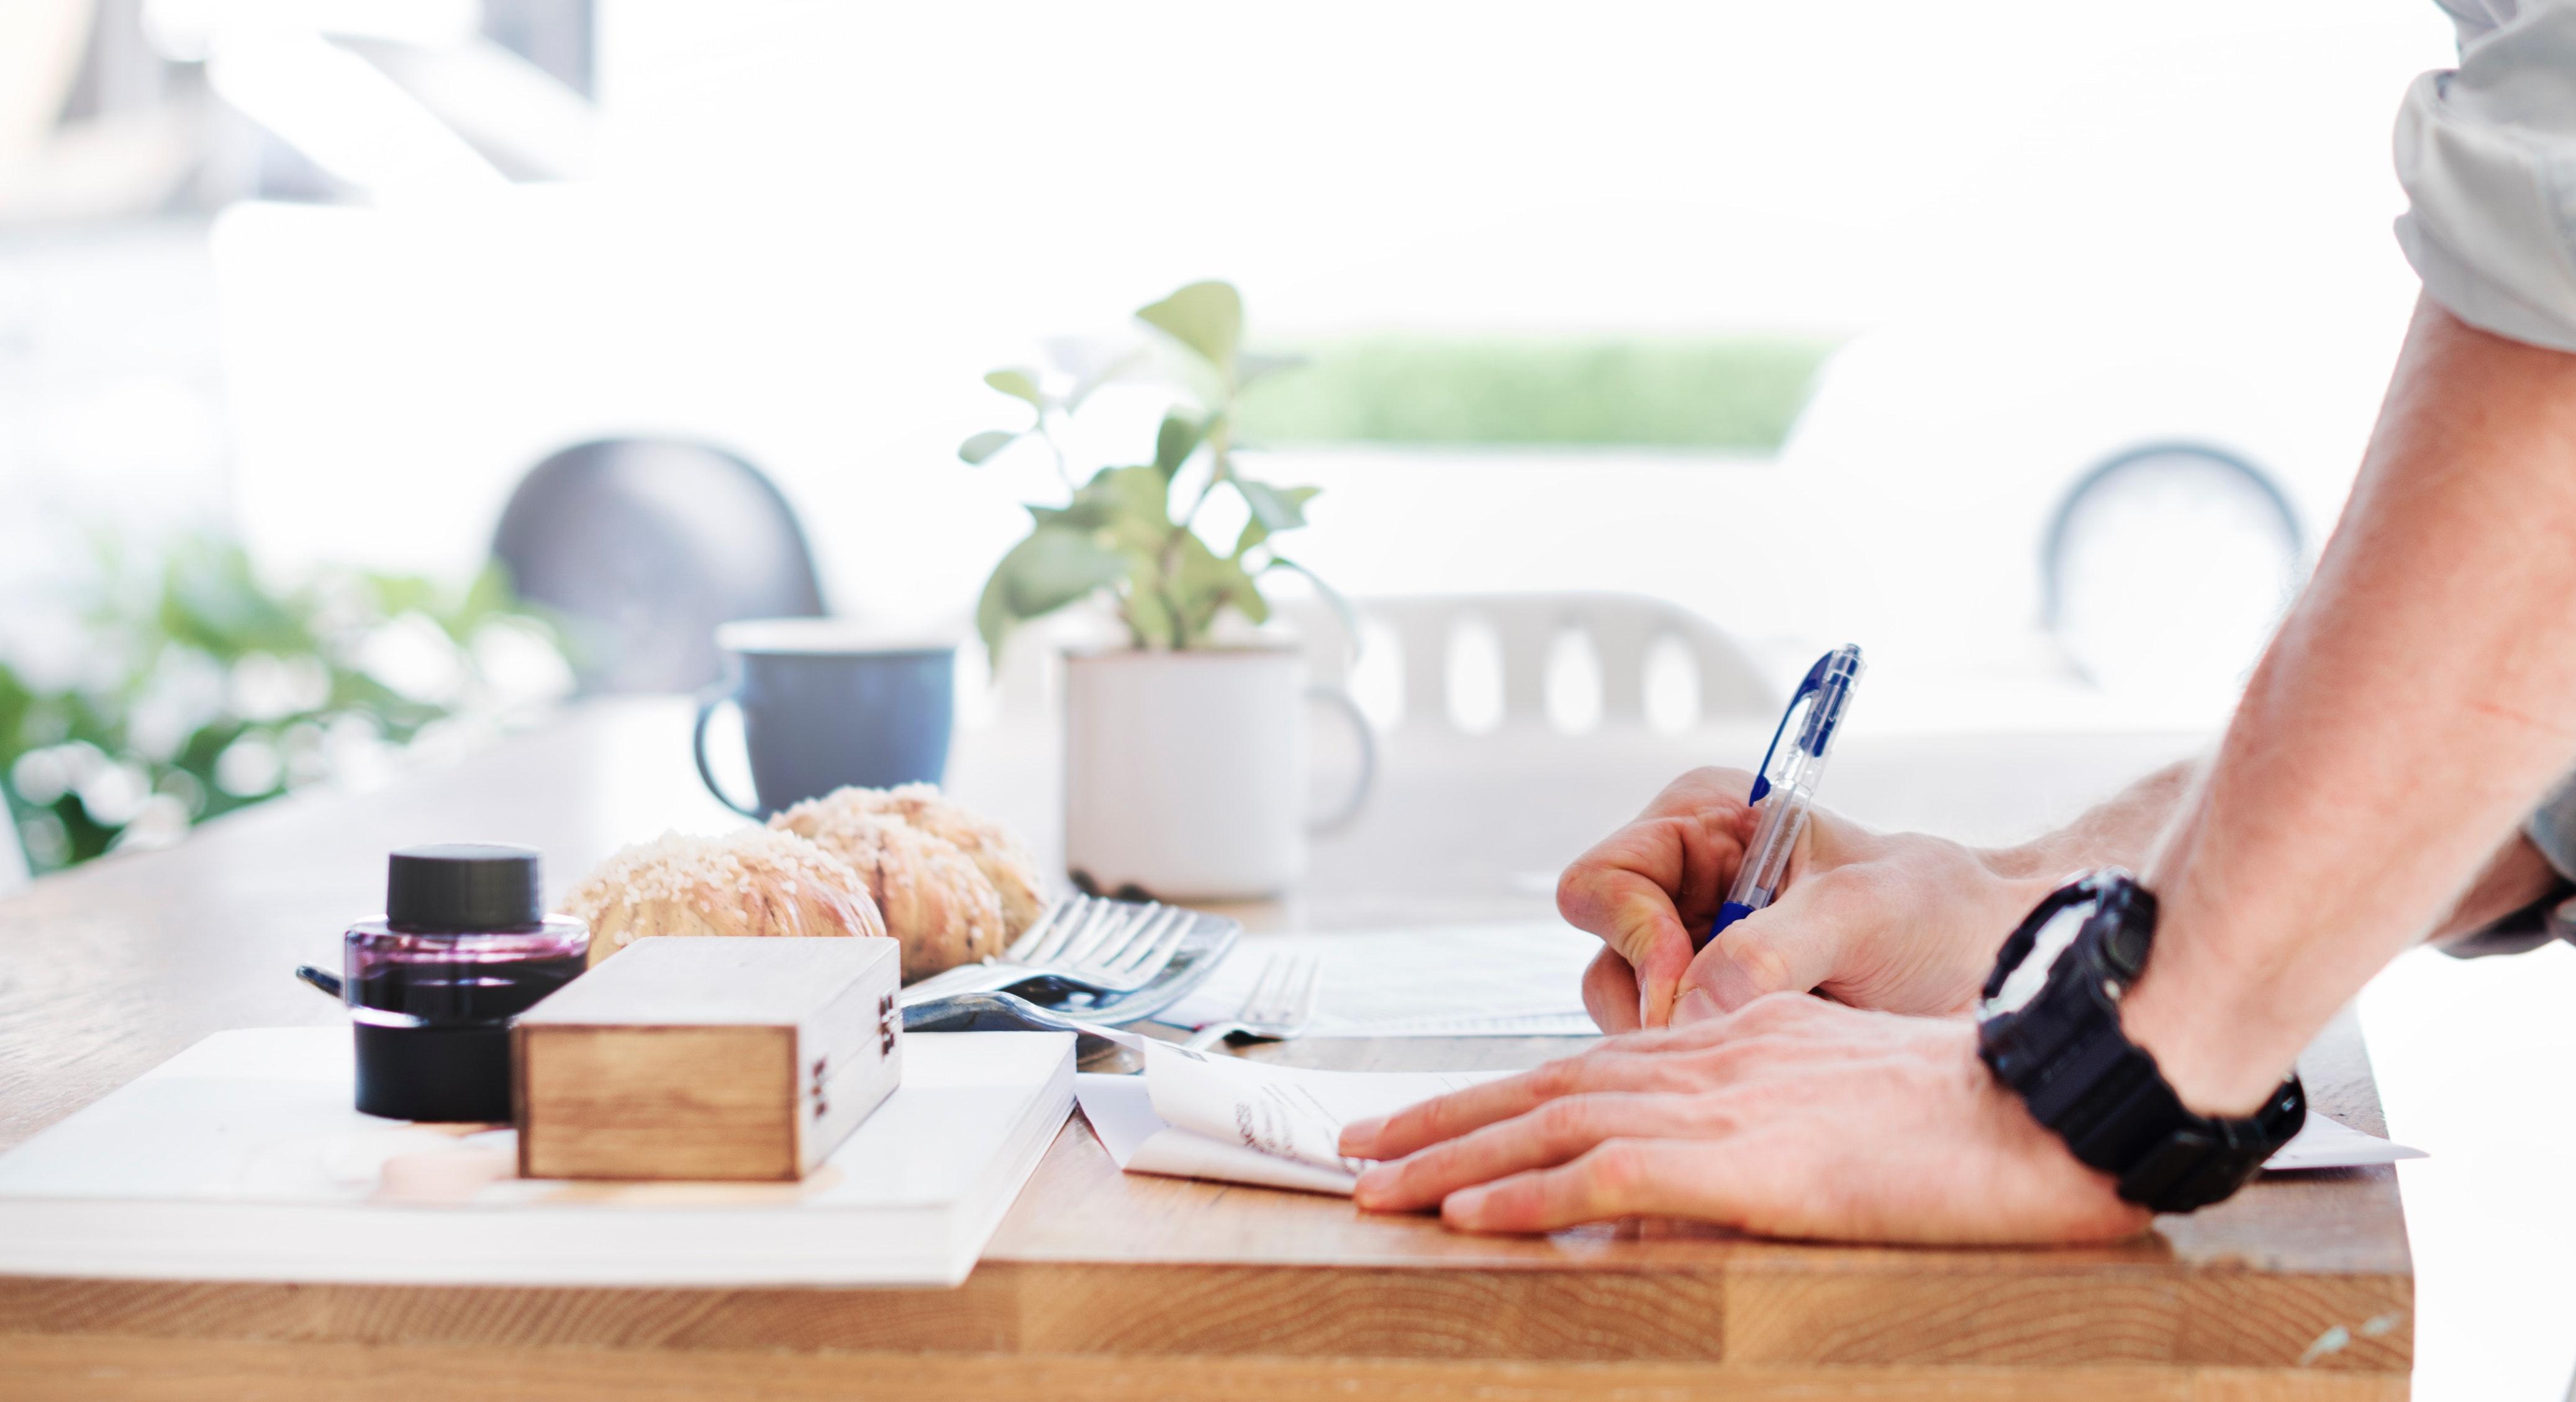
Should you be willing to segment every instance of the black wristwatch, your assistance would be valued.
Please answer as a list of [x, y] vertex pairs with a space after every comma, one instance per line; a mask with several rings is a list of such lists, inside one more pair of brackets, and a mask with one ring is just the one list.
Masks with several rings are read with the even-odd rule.
[[2119, 1196], [2161, 1212], [2185, 1212], [2222, 1200], [2240, 1188], [2305, 1123], [2305, 1092], [2293, 1073], [2252, 1117], [2224, 1118], [2199, 1115], [2183, 1105], [2149, 1053], [2127, 1039], [2118, 1016], [2119, 999], [2143, 972], [2154, 939], [2156, 898], [2124, 871], [2106, 869], [2079, 878], [2049, 894], [2009, 936], [1983, 989], [1979, 1015], [1979, 1054], [2000, 1081], [2020, 1095], [2033, 1117], [2064, 1139], [2077, 1159], [2118, 1179]]

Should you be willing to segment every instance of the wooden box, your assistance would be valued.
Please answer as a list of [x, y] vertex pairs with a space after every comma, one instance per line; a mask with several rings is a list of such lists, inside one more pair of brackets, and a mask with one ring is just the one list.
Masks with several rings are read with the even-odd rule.
[[812, 1170], [894, 1090], [900, 1078], [899, 944], [886, 938], [660, 937], [636, 942], [519, 1016], [513, 1030], [514, 1097], [521, 1176], [540, 1178], [794, 1180]]

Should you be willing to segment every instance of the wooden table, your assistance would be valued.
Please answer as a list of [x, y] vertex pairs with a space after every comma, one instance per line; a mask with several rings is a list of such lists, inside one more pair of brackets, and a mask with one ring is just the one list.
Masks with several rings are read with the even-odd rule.
[[[2392, 1398], [2405, 1396], [2412, 1341], [2412, 1276], [2394, 1173], [2382, 1168], [2264, 1179], [2231, 1202], [2117, 1247], [2027, 1252], [1856, 1248], [1751, 1241], [1683, 1224], [1636, 1221], [1527, 1239], [1457, 1236], [1427, 1218], [1365, 1216], [1340, 1199], [1118, 1174], [1077, 1117], [1061, 1134], [970, 1280], [957, 1291], [490, 1289], [0, 1279], [0, 1397], [715, 1398], [719, 1397], [1430, 1398]], [[673, 826], [714, 830], [728, 819], [692, 787], [679, 710], [655, 703], [594, 708], [441, 772], [413, 775], [374, 795], [311, 795], [240, 815], [167, 852], [110, 859], [0, 900], [0, 1147], [15, 1143], [216, 1029], [334, 1021], [336, 1008], [286, 976], [296, 961], [332, 961], [340, 924], [380, 904], [383, 853], [406, 842], [474, 837], [542, 846], [556, 892], [615, 845]], [[1562, 862], [1605, 819], [1640, 802], [1658, 777], [1608, 766], [1529, 805], [1558, 817], [1509, 829], [1396, 768], [1374, 836], [1323, 847], [1309, 889], [1291, 902], [1244, 912], [1256, 927], [1349, 928], [1388, 920], [1538, 914], [1547, 902], [1524, 868]], [[1562, 1040], [1298, 1042], [1265, 1053], [1305, 1065], [1523, 1065], [1571, 1049]], [[2303, 1062], [2314, 1104], [2364, 1129], [2382, 1126], [2357, 1027], [2347, 1018]], [[1025, 747], [969, 740], [958, 755], [956, 787], [1029, 822], [1049, 800]], [[1414, 859], [1383, 833], [1497, 832], [1473, 862]]]

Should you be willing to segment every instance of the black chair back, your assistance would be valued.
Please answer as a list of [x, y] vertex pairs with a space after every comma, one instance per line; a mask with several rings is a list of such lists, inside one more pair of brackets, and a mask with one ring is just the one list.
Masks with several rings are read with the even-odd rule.
[[722, 668], [711, 634], [718, 624], [740, 618], [820, 615], [824, 605], [812, 557], [791, 507], [763, 474], [738, 457], [704, 445], [669, 440], [606, 440], [565, 448], [533, 467], [514, 492], [496, 529], [492, 552], [505, 566], [520, 597], [551, 615], [563, 629], [582, 691], [590, 694], [692, 691], [717, 679]]

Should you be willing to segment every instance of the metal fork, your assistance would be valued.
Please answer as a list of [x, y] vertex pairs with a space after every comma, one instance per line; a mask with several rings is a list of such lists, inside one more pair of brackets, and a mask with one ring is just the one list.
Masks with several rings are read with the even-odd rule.
[[1151, 983], [1164, 971], [1199, 917], [1196, 911], [1151, 902], [1119, 902], [1078, 894], [1051, 905], [1008, 949], [979, 963], [937, 974], [903, 990], [905, 1005], [955, 994], [1001, 990], [1042, 977], [1054, 978], [1074, 990], [1098, 995], [1130, 993]]
[[1234, 1019], [1210, 1024], [1183, 1041], [1184, 1048], [1203, 1049], [1233, 1037], [1263, 1040], [1295, 1039], [1313, 1019], [1321, 973], [1321, 957], [1274, 956], [1267, 961]]

